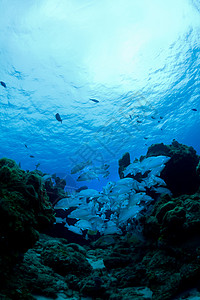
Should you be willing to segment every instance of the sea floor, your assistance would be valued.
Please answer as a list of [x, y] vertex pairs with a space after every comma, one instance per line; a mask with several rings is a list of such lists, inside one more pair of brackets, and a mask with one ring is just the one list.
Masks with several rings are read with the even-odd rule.
[[[70, 243], [61, 238], [54, 238], [41, 233], [39, 240], [33, 249], [29, 249], [25, 255], [23, 263], [19, 267], [15, 269], [15, 278], [19, 278], [16, 283], [21, 289], [25, 287], [31, 287], [33, 299], [38, 300], [63, 300], [67, 299], [76, 300], [98, 300], [102, 299], [117, 300], [151, 300], [149, 299], [158, 300], [166, 299], [173, 300], [179, 300], [183, 299], [194, 300], [200, 299], [200, 292], [196, 288], [186, 290], [185, 292], [173, 297], [174, 292], [172, 288], [179, 290], [170, 280], [170, 276], [169, 272], [174, 272], [169, 265], [168, 268], [167, 282], [163, 282], [163, 271], [166, 272], [166, 267], [165, 262], [170, 263], [171, 257], [163, 258], [163, 252], [153, 252], [143, 248], [139, 241], [135, 238], [110, 236], [101, 238], [90, 245], [82, 246], [74, 243]], [[159, 279], [153, 284], [145, 278], [150, 271], [149, 264], [145, 273], [144, 264], [151, 258], [150, 264], [153, 271], [152, 277], [160, 271], [160, 287], [157, 283]], [[159, 259], [163, 260], [163, 268], [159, 267], [162, 263]], [[153, 286], [152, 291], [146, 284]], [[135, 252], [131, 244], [139, 251]], [[69, 271], [69, 266], [71, 275], [67, 274]], [[171, 274], [172, 279], [175, 274]], [[68, 259], [65, 258], [67, 253]]]

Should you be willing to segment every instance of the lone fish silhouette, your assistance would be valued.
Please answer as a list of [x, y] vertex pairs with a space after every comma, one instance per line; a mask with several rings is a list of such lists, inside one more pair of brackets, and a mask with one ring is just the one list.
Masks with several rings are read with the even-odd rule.
[[1, 81], [0, 80], [0, 84], [5, 88], [6, 88], [6, 86], [5, 82]]
[[90, 100], [96, 103], [99, 103], [99, 100], [91, 98], [88, 100]]
[[60, 113], [56, 113], [55, 117], [58, 121], [62, 123], [62, 120], [59, 114]]

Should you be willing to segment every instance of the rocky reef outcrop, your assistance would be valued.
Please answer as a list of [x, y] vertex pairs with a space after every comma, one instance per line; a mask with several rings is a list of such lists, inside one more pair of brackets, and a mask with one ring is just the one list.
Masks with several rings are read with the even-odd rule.
[[[144, 261], [147, 269], [151, 275], [149, 283], [154, 290], [153, 284], [155, 287], [155, 293], [160, 295], [161, 291], [165, 295], [165, 299], [171, 299], [171, 297], [179, 291], [195, 285], [199, 286], [200, 264], [199, 254], [200, 248], [200, 212], [199, 208], [200, 202], [200, 193], [196, 193], [192, 195], [184, 195], [174, 198], [166, 196], [156, 203], [150, 216], [146, 216], [144, 220], [144, 230], [143, 232], [146, 239], [146, 243], [150, 242], [152, 250], [149, 252], [150, 256]], [[161, 300], [161, 295], [156, 297]]]
[[171, 145], [155, 144], [149, 147], [148, 151], [146, 156], [148, 157], [162, 155], [166, 155], [172, 158], [167, 162], [165, 167], [159, 176], [166, 182], [168, 188], [170, 189], [174, 196], [177, 196], [185, 194], [190, 194], [194, 193], [198, 190], [200, 182], [200, 178], [198, 175], [197, 168], [199, 161], [199, 157], [193, 147], [189, 147], [185, 145], [181, 144], [174, 140]]
[[119, 177], [122, 178], [124, 177], [123, 174], [124, 169], [130, 164], [130, 155], [127, 151], [118, 162], [119, 166], [118, 173], [119, 173]]
[[96, 298], [97, 294], [102, 299], [108, 299], [104, 297], [106, 293], [105, 287], [103, 285], [104, 280], [102, 277], [105, 267], [102, 258], [99, 263], [98, 257], [95, 257], [95, 250], [90, 250], [74, 243], [70, 243], [65, 239], [53, 238], [41, 233], [39, 241], [35, 244], [33, 248], [28, 250], [25, 254], [23, 262], [17, 264], [10, 277], [10, 281], [1, 289], [0, 296], [1, 299], [11, 300], [15, 299], [26, 300], [34, 300], [33, 294], [43, 295], [52, 299], [56, 299], [58, 293], [62, 292], [66, 299], [71, 298], [76, 299], [80, 299], [80, 295], [85, 295]]
[[20, 168], [12, 159], [2, 158], [0, 161], [0, 277], [2, 285], [8, 272], [9, 273], [16, 262], [23, 258], [24, 253], [35, 244], [39, 236], [39, 231], [42, 231], [50, 226], [54, 221], [54, 215], [52, 207], [50, 204], [40, 176], [33, 172], [26, 172]]
[[[165, 182], [168, 189], [172, 192], [174, 196], [177, 196], [185, 194], [191, 194], [196, 193], [198, 189], [200, 184], [199, 167], [199, 157], [193, 147], [189, 147], [185, 145], [179, 143], [173, 139], [172, 144], [168, 145], [163, 144], [163, 143], [151, 145], [148, 149], [146, 156], [141, 156], [140, 160], [141, 162], [144, 158], [161, 156], [170, 157], [170, 160], [166, 164], [163, 170], [161, 171], [160, 176]], [[127, 167], [128, 160], [124, 158], [128, 157], [128, 154], [126, 153], [119, 162], [119, 172], [120, 178], [124, 178], [123, 170]], [[128, 175], [124, 177], [131, 177], [138, 180], [138, 177], [136, 178], [133, 176]], [[140, 176], [145, 179], [146, 174]]]
[[[130, 166], [130, 157], [127, 153], [120, 163], [122, 177], [130, 171], [133, 178], [138, 181], [133, 195], [133, 180], [129, 178], [122, 179], [112, 187], [108, 186], [104, 190], [107, 199], [124, 200], [120, 198], [124, 193], [132, 196], [127, 207], [120, 216], [119, 221], [127, 217], [127, 222], [126, 230], [122, 230], [121, 235], [113, 234], [111, 223], [107, 224], [107, 233], [88, 240], [82, 247], [74, 234], [72, 243], [70, 235], [65, 238], [51, 237], [45, 234], [37, 234], [54, 222], [52, 209], [40, 175], [33, 172], [26, 172], [20, 169], [12, 160], [4, 159], [0, 160], [0, 239], [0, 265], [1, 269], [0, 298], [8, 300], [30, 300], [37, 299], [34, 295], [42, 295], [55, 299], [61, 292], [65, 298], [79, 299], [84, 296], [88, 299], [120, 300], [135, 299], [171, 300], [179, 294], [195, 286], [199, 291], [197, 298], [200, 297], [200, 212], [199, 158], [194, 149], [173, 141], [171, 145], [158, 144], [150, 146], [146, 156], [142, 157]], [[69, 198], [62, 199], [63, 205], [72, 205], [74, 217], [79, 218], [75, 205], [80, 209], [80, 205], [86, 197], [85, 207], [93, 200], [102, 199], [103, 195], [89, 189], [81, 192], [82, 198]], [[135, 197], [145, 196], [141, 205], [145, 207], [136, 215], [128, 214], [137, 202]], [[160, 191], [159, 197], [154, 197], [152, 201], [148, 202], [146, 193], [152, 192], [152, 186], [155, 192]], [[6, 265], [15, 266], [10, 273]], [[173, 193], [166, 193], [168, 187]], [[135, 219], [131, 227], [131, 218]], [[162, 179], [168, 184], [166, 188]]]
[[46, 180], [44, 184], [45, 184], [45, 188], [48, 196], [49, 197], [49, 201], [54, 205], [61, 199], [65, 197], [65, 193], [64, 189], [66, 185], [66, 183], [65, 179], [62, 179], [57, 176], [55, 175], [57, 174], [53, 174], [52, 177], [54, 181], [54, 184], [50, 176], [49, 180]]

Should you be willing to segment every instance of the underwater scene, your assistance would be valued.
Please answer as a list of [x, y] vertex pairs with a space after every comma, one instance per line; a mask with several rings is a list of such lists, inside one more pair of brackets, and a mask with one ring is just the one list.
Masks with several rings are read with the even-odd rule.
[[0, 132], [1, 136], [0, 151], [0, 300], [151, 300], [200, 300], [200, 2], [196, 0], [100, 0], [0, 0]]

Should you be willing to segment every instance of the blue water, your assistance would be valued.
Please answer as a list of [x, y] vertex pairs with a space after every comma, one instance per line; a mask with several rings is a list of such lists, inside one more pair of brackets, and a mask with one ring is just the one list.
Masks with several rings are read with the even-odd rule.
[[[193, 146], [200, 155], [200, 117], [200, 5], [198, 1], [180, 0], [171, 1], [121, 0], [84, 1], [78, 0], [59, 1], [47, 0], [1, 0], [0, 19], [0, 80], [6, 83], [7, 87], [0, 86], [0, 111], [1, 133], [0, 157], [9, 157], [21, 163], [21, 167], [26, 170], [34, 170], [36, 164], [40, 163], [39, 169], [48, 173], [56, 173], [67, 180], [69, 185], [78, 187], [83, 184], [99, 189], [106, 184], [107, 180], [114, 180], [118, 178], [117, 161], [125, 152], [129, 151], [132, 159], [146, 153], [148, 147], [153, 143], [170, 143], [175, 138], [178, 142]], [[89, 182], [75, 182], [79, 174], [71, 175], [70, 171], [73, 166], [89, 159], [97, 166], [106, 163], [110, 164], [110, 175], [108, 179], [93, 180]], [[58, 112], [63, 120], [62, 124], [54, 117]], [[93, 102], [89, 98], [98, 99], [98, 103]]]

